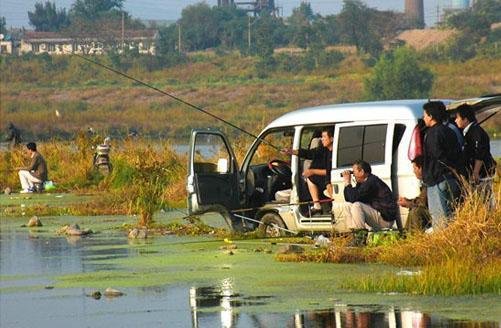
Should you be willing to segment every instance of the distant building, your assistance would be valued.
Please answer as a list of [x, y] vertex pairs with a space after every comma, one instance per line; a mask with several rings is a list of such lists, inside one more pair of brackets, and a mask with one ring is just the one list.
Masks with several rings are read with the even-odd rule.
[[25, 32], [21, 39], [19, 51], [20, 54], [30, 53], [39, 54], [46, 53], [52, 55], [60, 55], [76, 53], [81, 54], [103, 54], [112, 49], [116, 49], [120, 52], [124, 49], [138, 49], [139, 54], [155, 54], [155, 42], [158, 32], [155, 30], [140, 30], [134, 31], [124, 31], [123, 36], [121, 32], [113, 32], [107, 35], [106, 39], [84, 36], [72, 37], [55, 32], [39, 32], [31, 31]]
[[14, 52], [15, 47], [14, 40], [10, 37], [12, 36], [8, 35], [0, 34], [0, 55], [12, 55]]
[[405, 0], [405, 14], [410, 23], [410, 25], [416, 27], [420, 28], [424, 28], [425, 24], [424, 23], [424, 7], [423, 0]]
[[255, 16], [260, 14], [263, 12], [267, 12], [274, 15], [278, 15], [278, 7], [275, 6], [275, 0], [257, 0], [253, 1], [245, 0], [241, 1], [237, 0], [238, 1], [232, 0], [218, 0], [218, 6], [230, 6], [235, 7], [241, 10], [251, 13]]

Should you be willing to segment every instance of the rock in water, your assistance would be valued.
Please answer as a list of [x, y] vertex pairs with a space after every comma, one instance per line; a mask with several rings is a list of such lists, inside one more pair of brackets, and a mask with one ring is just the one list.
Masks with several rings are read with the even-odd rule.
[[116, 297], [123, 296], [124, 294], [124, 293], [118, 290], [108, 287], [104, 292], [104, 296], [109, 297]]
[[31, 217], [27, 225], [29, 227], [33, 227], [38, 226], [36, 227], [42, 226], [42, 224], [40, 220], [37, 216], [32, 216], [34, 217]]
[[78, 224], [71, 224], [70, 226], [66, 225], [61, 228], [56, 232], [59, 234], [64, 234], [70, 236], [81, 236], [93, 233], [94, 232], [90, 229], [81, 229]]
[[134, 228], [129, 232], [128, 237], [130, 239], [146, 239], [147, 237], [147, 231], [146, 229], [142, 229]]
[[277, 250], [277, 254], [299, 254], [304, 252], [304, 248], [300, 246], [291, 244], [292, 245], [286, 245], [281, 247]]
[[96, 299], [96, 300], [101, 298], [101, 292], [99, 291], [95, 291], [91, 293], [90, 296], [95, 299]]

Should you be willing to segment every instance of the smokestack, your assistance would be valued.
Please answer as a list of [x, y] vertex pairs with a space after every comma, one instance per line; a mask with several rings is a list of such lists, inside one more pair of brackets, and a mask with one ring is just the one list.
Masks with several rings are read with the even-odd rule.
[[423, 28], [424, 26], [424, 9], [423, 0], [405, 0], [405, 14], [408, 18], [411, 23], [411, 25], [416, 27]]

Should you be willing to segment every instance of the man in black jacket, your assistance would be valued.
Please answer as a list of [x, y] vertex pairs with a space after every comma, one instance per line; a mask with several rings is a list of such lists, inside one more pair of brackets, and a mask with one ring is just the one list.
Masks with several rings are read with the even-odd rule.
[[472, 107], [465, 104], [458, 107], [455, 121], [458, 126], [463, 132], [465, 141], [462, 152], [462, 159], [466, 169], [467, 178], [473, 185], [478, 186], [480, 191], [484, 192], [489, 202], [493, 202], [492, 181], [496, 168], [496, 164], [490, 152], [490, 139], [486, 132], [481, 128], [476, 119]]
[[11, 150], [21, 142], [21, 134], [19, 129], [11, 122], [10, 121], [7, 127], [8, 131], [7, 138], [4, 140], [10, 143], [10, 144]]
[[428, 205], [432, 221], [432, 226], [433, 230], [443, 228], [447, 223], [449, 217], [451, 217], [454, 203], [459, 199], [460, 193], [458, 181], [458, 172], [462, 172], [459, 146], [455, 135], [453, 131], [442, 124], [442, 118], [444, 117], [445, 107], [441, 101], [431, 101], [423, 105], [424, 112], [423, 119], [425, 124], [428, 128], [424, 138], [424, 151], [423, 180], [427, 188]]
[[[370, 164], [362, 160], [358, 160], [353, 164], [352, 171], [344, 171], [342, 174], [345, 186], [344, 191], [344, 197], [347, 202], [352, 202], [351, 206], [346, 207], [348, 210], [346, 223], [349, 229], [364, 229], [369, 227], [375, 230], [379, 230], [385, 228], [391, 228], [397, 215], [397, 205], [394, 197], [389, 187], [380, 179], [371, 173], [371, 169]], [[351, 177], [352, 173], [355, 178], [356, 184], [353, 188], [351, 184]]]

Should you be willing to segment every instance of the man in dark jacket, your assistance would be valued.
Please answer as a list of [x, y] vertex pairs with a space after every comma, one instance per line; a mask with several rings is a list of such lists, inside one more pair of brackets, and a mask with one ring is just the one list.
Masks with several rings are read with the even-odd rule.
[[424, 138], [424, 149], [423, 180], [427, 188], [428, 205], [432, 221], [432, 226], [433, 230], [443, 228], [447, 223], [449, 217], [451, 217], [454, 203], [459, 200], [460, 192], [457, 172], [462, 172], [460, 156], [460, 151], [456, 137], [453, 131], [442, 124], [442, 118], [444, 117], [445, 107], [443, 103], [439, 101], [432, 101], [427, 103], [423, 107], [424, 111], [423, 118], [425, 124], [428, 128]]
[[486, 132], [481, 128], [476, 119], [472, 107], [465, 104], [458, 107], [455, 121], [458, 126], [463, 132], [465, 141], [462, 152], [462, 160], [465, 165], [467, 178], [474, 186], [478, 186], [480, 191], [485, 192], [489, 202], [493, 202], [492, 181], [496, 168], [496, 164], [490, 152], [490, 139]]
[[10, 143], [10, 147], [12, 148], [18, 145], [21, 141], [21, 134], [19, 129], [11, 122], [7, 125], [8, 132], [7, 136], [5, 140], [6, 141]]
[[29, 142], [26, 146], [27, 151], [30, 158], [31, 158], [31, 162], [30, 166], [19, 171], [19, 176], [22, 187], [21, 193], [30, 193], [34, 191], [34, 185], [47, 181], [47, 167], [45, 159], [43, 157], [37, 150], [36, 144], [33, 142]]
[[[352, 202], [351, 206], [347, 207], [349, 213], [346, 213], [346, 221], [348, 229], [365, 229], [369, 227], [375, 230], [379, 230], [385, 228], [391, 228], [397, 215], [397, 205], [393, 195], [389, 187], [380, 179], [371, 173], [371, 169], [370, 164], [362, 160], [357, 160], [352, 167], [353, 172], [345, 171], [342, 174], [345, 186], [344, 191], [344, 197], [347, 202]], [[356, 184], [353, 188], [351, 184], [351, 177], [352, 173], [355, 178]]]

